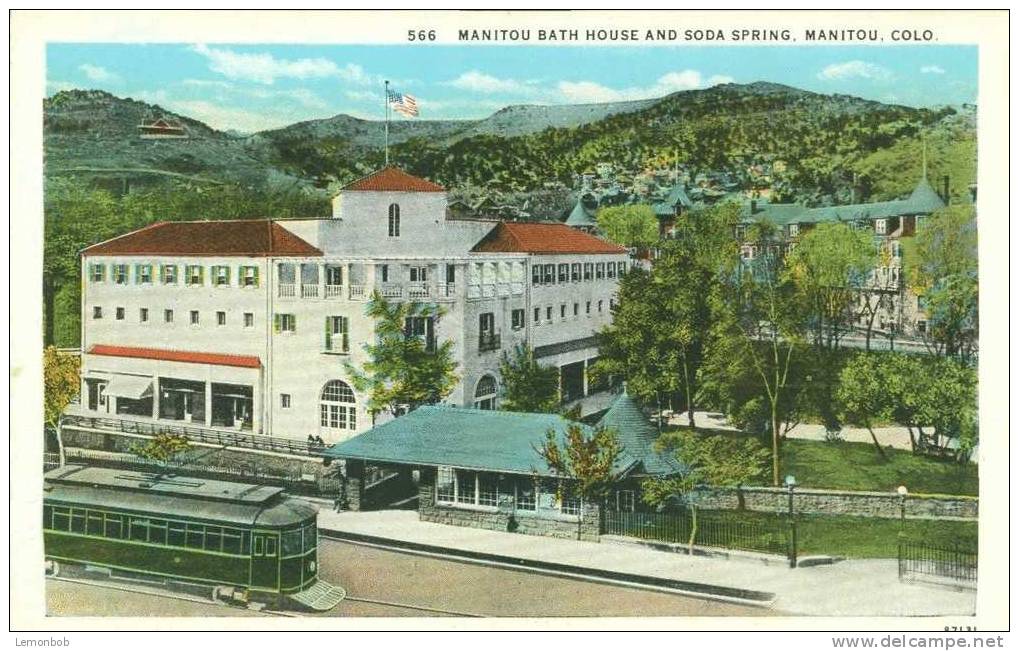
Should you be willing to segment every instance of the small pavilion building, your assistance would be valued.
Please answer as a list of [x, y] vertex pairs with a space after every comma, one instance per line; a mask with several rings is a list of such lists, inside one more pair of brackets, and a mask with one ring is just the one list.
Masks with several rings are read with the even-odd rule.
[[623, 449], [616, 463], [617, 485], [604, 503], [587, 503], [569, 492], [569, 480], [553, 473], [539, 451], [548, 431], [554, 431], [563, 445], [570, 425], [577, 425], [590, 435], [594, 427], [570, 421], [558, 415], [468, 409], [443, 406], [425, 406], [326, 449], [327, 458], [343, 462], [345, 469], [346, 507], [352, 510], [378, 508], [415, 495], [421, 520], [455, 525], [596, 541], [600, 533], [602, 506], [626, 511], [639, 508], [639, 482], [646, 477], [682, 474], [682, 464], [654, 447], [657, 432], [624, 390], [596, 426], [613, 428]]

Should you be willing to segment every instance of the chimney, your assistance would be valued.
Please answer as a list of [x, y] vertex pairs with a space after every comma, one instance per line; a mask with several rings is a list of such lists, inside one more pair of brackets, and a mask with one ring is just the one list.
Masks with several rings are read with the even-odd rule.
[[942, 177], [943, 189], [943, 200], [947, 206], [949, 202], [949, 179], [950, 181], [949, 175], [945, 175]]

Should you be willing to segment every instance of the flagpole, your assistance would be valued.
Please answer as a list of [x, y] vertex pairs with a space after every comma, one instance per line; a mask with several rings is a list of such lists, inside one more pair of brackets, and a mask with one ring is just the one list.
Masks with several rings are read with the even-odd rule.
[[389, 79], [385, 79], [385, 162], [387, 168], [389, 165]]

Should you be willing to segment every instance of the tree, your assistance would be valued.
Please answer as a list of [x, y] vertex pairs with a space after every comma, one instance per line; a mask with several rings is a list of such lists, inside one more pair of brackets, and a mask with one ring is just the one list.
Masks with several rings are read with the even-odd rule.
[[816, 405], [827, 429], [834, 432], [840, 429], [833, 398], [842, 359], [839, 348], [842, 337], [851, 330], [857, 317], [857, 307], [860, 295], [867, 287], [868, 280], [877, 259], [877, 251], [872, 238], [869, 234], [842, 223], [821, 223], [800, 237], [795, 247], [785, 256], [783, 272], [794, 285], [806, 318], [815, 355], [814, 394], [817, 398]]
[[905, 260], [910, 287], [920, 297], [928, 317], [927, 340], [929, 347], [935, 354], [967, 360], [976, 352], [978, 325], [978, 293], [977, 226], [973, 206], [955, 205], [939, 210], [929, 217], [927, 223], [919, 227], [912, 247], [907, 247]]
[[528, 344], [517, 345], [512, 357], [504, 351], [500, 364], [500, 372], [503, 382], [504, 392], [500, 405], [502, 410], [538, 413], [554, 413], [559, 405], [558, 387], [559, 373], [557, 367], [541, 365], [535, 358], [532, 349]]
[[890, 401], [892, 396], [888, 390], [889, 365], [882, 362], [883, 356], [863, 353], [855, 355], [841, 371], [836, 397], [848, 421], [865, 426], [870, 434], [876, 449], [882, 459], [887, 459], [887, 455], [878, 440], [872, 425], [873, 419], [886, 419], [891, 417], [892, 407]]
[[151, 460], [162, 464], [166, 464], [174, 461], [191, 449], [191, 444], [185, 435], [181, 434], [162, 433], [153, 437], [144, 444], [135, 445], [132, 449], [133, 453], [143, 459]]
[[651, 207], [643, 204], [613, 206], [600, 209], [596, 216], [598, 227], [608, 239], [621, 245], [632, 248], [644, 249], [652, 246], [659, 240], [659, 228], [658, 221]]
[[[752, 439], [744, 439], [725, 436], [702, 436], [689, 431], [681, 431], [664, 435], [656, 444], [660, 449], [673, 451], [677, 458], [689, 469], [684, 474], [667, 478], [650, 478], [642, 483], [642, 500], [654, 506], [661, 507], [678, 498], [689, 509], [691, 514], [691, 532], [688, 544], [691, 555], [696, 538], [698, 525], [696, 493], [704, 485], [739, 488], [766, 476], [770, 454], [760, 443]], [[742, 493], [738, 491], [739, 509], [745, 508]]]
[[395, 416], [423, 405], [437, 403], [450, 393], [459, 381], [452, 351], [453, 341], [435, 342], [433, 334], [443, 313], [439, 307], [411, 302], [387, 302], [376, 289], [365, 312], [375, 320], [376, 343], [364, 345], [368, 359], [361, 370], [348, 363], [346, 369], [357, 390], [369, 392], [368, 410], [374, 415], [386, 410]]
[[[593, 503], [604, 498], [619, 477], [619, 473], [616, 467], [622, 448], [614, 431], [606, 428], [596, 428], [587, 433], [582, 425], [572, 422], [567, 425], [565, 440], [561, 440], [558, 432], [554, 429], [547, 430], [545, 440], [536, 451], [545, 461], [549, 469], [556, 475], [568, 481], [560, 484], [561, 500], [564, 495], [575, 495], [585, 503]], [[578, 540], [580, 536], [580, 525], [578, 521]]]
[[[875, 271], [867, 288], [861, 291], [860, 300], [859, 314], [863, 321], [865, 337], [865, 350], [870, 352], [875, 318], [882, 310], [888, 308], [893, 304], [892, 297], [898, 291], [900, 279], [892, 274], [893, 264], [893, 258], [892, 253], [888, 246], [881, 246], [877, 256], [877, 262], [880, 272]], [[894, 337], [894, 323], [893, 328], [888, 336]]]
[[748, 235], [758, 254], [740, 264], [713, 298], [715, 319], [710, 353], [716, 369], [733, 371], [741, 377], [743, 368], [751, 368], [769, 412], [769, 426], [772, 442], [772, 473], [774, 486], [780, 485], [780, 452], [781, 424], [787, 415], [783, 410], [796, 402], [790, 398], [804, 387], [792, 373], [794, 354], [801, 350], [805, 324], [800, 298], [787, 274], [783, 274], [776, 239], [776, 228], [768, 222], [760, 222], [751, 226]]
[[44, 351], [43, 360], [44, 382], [44, 417], [46, 426], [56, 434], [61, 466], [64, 461], [64, 452], [59, 429], [60, 419], [66, 407], [80, 394], [80, 358], [72, 355], [63, 355], [53, 346], [47, 346]]

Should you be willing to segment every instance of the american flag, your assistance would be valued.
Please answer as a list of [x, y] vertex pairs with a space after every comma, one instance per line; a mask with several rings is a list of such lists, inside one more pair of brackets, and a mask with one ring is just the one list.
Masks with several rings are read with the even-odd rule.
[[419, 113], [416, 98], [412, 95], [400, 93], [389, 89], [388, 94], [388, 101], [393, 109], [408, 117], [418, 117]]

